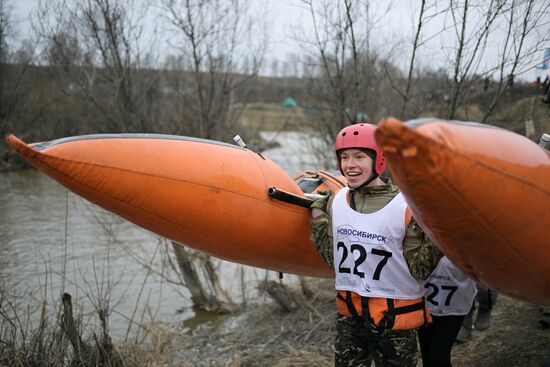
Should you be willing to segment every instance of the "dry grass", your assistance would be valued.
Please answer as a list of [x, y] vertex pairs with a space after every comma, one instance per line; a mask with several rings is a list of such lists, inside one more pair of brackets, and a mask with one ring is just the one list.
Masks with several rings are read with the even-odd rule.
[[[249, 367], [332, 366], [335, 312], [332, 280], [308, 279], [308, 286], [315, 296], [307, 301], [299, 289], [291, 291], [300, 307], [294, 312], [283, 312], [280, 307], [272, 303], [252, 306], [246, 311], [237, 316], [222, 316], [192, 330], [155, 321], [147, 326], [147, 336], [141, 343], [116, 344], [116, 351], [124, 366], [173, 366], [196, 367], [208, 366]], [[507, 367], [532, 366], [540, 367], [550, 352], [550, 329], [542, 329], [538, 323], [540, 311], [538, 306], [500, 295], [492, 316], [491, 328], [482, 332], [474, 331], [472, 341], [455, 345], [452, 352], [453, 366]], [[64, 336], [58, 319], [48, 320], [45, 316], [35, 329], [26, 330], [23, 338], [19, 328], [25, 324], [12, 317], [7, 319], [9, 304], [4, 294], [0, 326], [0, 366], [58, 366], [69, 365], [74, 355], [70, 345]], [[108, 363], [93, 364], [107, 366]], [[88, 342], [94, 339], [88, 335]]]
[[258, 131], [272, 131], [289, 130], [298, 131], [312, 123], [308, 117], [305, 109], [301, 107], [285, 108], [279, 104], [273, 103], [253, 103], [247, 105], [241, 116], [241, 120], [244, 126], [250, 129], [254, 129]]
[[514, 367], [534, 366], [538, 367], [542, 366], [543, 362], [550, 354], [550, 329], [542, 329], [538, 322], [541, 315], [540, 306], [516, 300], [506, 296], [500, 295], [492, 314], [491, 327], [485, 331], [473, 331], [471, 340], [467, 343], [455, 345], [453, 349], [453, 366], [458, 367], [474, 366], [485, 367], [495, 367], [499, 366]]

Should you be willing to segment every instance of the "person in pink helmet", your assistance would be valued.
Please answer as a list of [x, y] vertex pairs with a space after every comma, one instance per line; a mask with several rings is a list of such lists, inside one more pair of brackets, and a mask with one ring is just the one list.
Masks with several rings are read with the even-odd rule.
[[386, 158], [374, 139], [375, 125], [365, 123], [348, 126], [339, 132], [335, 142], [335, 151], [340, 171], [347, 178], [348, 186], [335, 193], [329, 192], [311, 205], [311, 218], [312, 239], [316, 249], [335, 272], [336, 303], [337, 311], [335, 350], [335, 366], [370, 366], [372, 360], [377, 366], [416, 366], [418, 358], [417, 329], [432, 320], [424, 299], [424, 280], [431, 274], [442, 255], [420, 228], [412, 216], [404, 197], [390, 180], [381, 176], [386, 168]]

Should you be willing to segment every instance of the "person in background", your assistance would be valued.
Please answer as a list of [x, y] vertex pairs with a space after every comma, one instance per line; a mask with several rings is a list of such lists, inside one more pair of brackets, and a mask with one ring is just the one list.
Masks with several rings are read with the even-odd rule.
[[550, 109], [550, 84], [549, 75], [547, 75], [545, 80], [544, 81], [541, 86], [542, 92], [541, 98], [542, 102], [548, 104]]
[[[542, 314], [539, 320], [540, 326], [545, 329], [550, 328], [550, 305], [542, 305], [541, 308]], [[543, 148], [549, 150], [550, 148], [550, 134], [546, 133], [543, 133], [540, 138], [539, 145]], [[547, 76], [544, 83], [546, 88], [550, 87], [549, 77]], [[550, 367], [550, 356], [544, 367]]]
[[373, 137], [377, 126], [365, 123], [348, 126], [341, 130], [336, 137], [335, 150], [340, 170], [347, 180], [348, 186], [335, 193], [329, 192], [311, 205], [311, 218], [312, 240], [316, 249], [335, 272], [336, 303], [337, 311], [335, 349], [335, 366], [370, 366], [373, 360], [376, 366], [416, 366], [418, 358], [417, 329], [431, 320], [424, 299], [423, 282], [432, 272], [442, 255], [420, 228], [412, 216], [404, 197], [389, 179], [380, 177], [386, 168], [386, 158]]
[[[464, 320], [456, 340], [460, 342], [465, 342], [471, 339], [472, 327], [479, 331], [484, 331], [490, 326], [491, 314], [493, 308], [497, 302], [498, 294], [495, 290], [489, 289], [480, 283], [476, 283], [477, 293], [475, 300], [477, 301], [477, 315], [475, 314], [476, 304], [473, 304], [470, 311]], [[474, 315], [476, 317], [474, 323]]]
[[484, 85], [483, 89], [485, 92], [489, 90], [490, 85], [490, 81], [491, 82], [489, 77], [486, 77], [484, 80]]
[[[545, 305], [547, 306], [541, 306], [542, 315], [539, 321], [540, 326], [544, 329], [546, 329], [550, 328], [550, 305]], [[542, 367], [550, 367], [550, 354], [549, 354]]]
[[429, 324], [422, 326], [418, 332], [423, 367], [451, 367], [451, 350], [464, 319], [471, 309], [476, 293], [476, 282], [467, 276], [446, 257], [443, 256], [435, 269], [425, 283], [426, 299], [433, 321]]
[[542, 314], [539, 320], [539, 324], [540, 324], [542, 328], [550, 328], [550, 306], [548, 305], [544, 305], [546, 306], [541, 306]]

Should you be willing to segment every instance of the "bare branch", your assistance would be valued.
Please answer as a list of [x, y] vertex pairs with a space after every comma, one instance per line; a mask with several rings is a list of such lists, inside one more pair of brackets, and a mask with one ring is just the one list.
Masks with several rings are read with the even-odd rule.
[[404, 94], [399, 90], [397, 90], [403, 99], [403, 103], [400, 115], [401, 120], [404, 118], [408, 102], [412, 80], [412, 74], [413, 74], [415, 58], [418, 47], [421, 32], [423, 24], [424, 13], [426, 5], [426, 0], [421, 0], [421, 4], [419, 14], [415, 35], [412, 52], [407, 79], [407, 83], [406, 85]]

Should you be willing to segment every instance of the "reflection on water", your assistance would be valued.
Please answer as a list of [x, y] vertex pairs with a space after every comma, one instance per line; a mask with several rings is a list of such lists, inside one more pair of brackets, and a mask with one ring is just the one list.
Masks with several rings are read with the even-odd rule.
[[[55, 309], [63, 292], [71, 293], [74, 303], [83, 305], [85, 312], [93, 319], [93, 303], [106, 296], [111, 302], [110, 326], [114, 337], [123, 337], [128, 328], [128, 319], [134, 319], [143, 322], [153, 319], [174, 323], [185, 320], [191, 326], [209, 319], [201, 314], [195, 314], [190, 307], [189, 294], [185, 288], [168, 282], [158, 274], [162, 273], [176, 280], [174, 273], [166, 265], [167, 243], [156, 236], [91, 204], [68, 191], [48, 177], [34, 170], [0, 173], [0, 274], [2, 286], [16, 296], [18, 311], [23, 312], [28, 306], [37, 305], [44, 300]], [[289, 174], [294, 175], [305, 169], [320, 168], [315, 162], [316, 155], [308, 153], [305, 134], [293, 133], [282, 133], [275, 138], [283, 145], [263, 153], [282, 166]], [[240, 302], [243, 297], [256, 298], [255, 285], [267, 276], [274, 280], [275, 273], [225, 262], [220, 263], [220, 279], [235, 301]], [[285, 276], [285, 282], [293, 281], [295, 277]], [[273, 134], [267, 134], [266, 138], [274, 138]], [[244, 288], [240, 279], [244, 279]]]
[[138, 300], [142, 284], [146, 281], [146, 286], [141, 293], [141, 300], [149, 302], [151, 315], [173, 321], [189, 317], [191, 312], [176, 315], [172, 310], [188, 305], [183, 288], [176, 290], [162, 279], [148, 275], [136, 258], [146, 259], [152, 265], [159, 267], [162, 259], [153, 257], [158, 241], [155, 236], [92, 205], [69, 192], [43, 174], [31, 170], [0, 174], [0, 272], [4, 287], [17, 297], [19, 311], [24, 310], [27, 305], [36, 305], [44, 299], [51, 305], [57, 304], [62, 293], [67, 292], [71, 294], [75, 303], [86, 305], [85, 311], [92, 311], [92, 303], [106, 296], [110, 296], [113, 313], [110, 320], [111, 329], [120, 332], [127, 328], [126, 318], [130, 317]]

